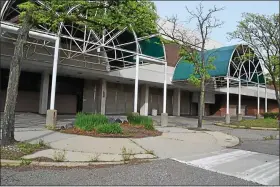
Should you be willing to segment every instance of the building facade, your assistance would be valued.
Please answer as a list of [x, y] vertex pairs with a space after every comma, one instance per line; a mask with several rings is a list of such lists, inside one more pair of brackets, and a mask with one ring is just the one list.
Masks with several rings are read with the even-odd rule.
[[[130, 113], [134, 111], [135, 95], [137, 95], [137, 111], [143, 115], [151, 115], [153, 110], [157, 110], [158, 115], [164, 112], [164, 103], [166, 103], [166, 114], [177, 116], [194, 116], [198, 114], [198, 108], [199, 88], [189, 84], [187, 80], [191, 67], [187, 67], [179, 56], [179, 47], [174, 44], [159, 44], [159, 39], [155, 34], [147, 38], [137, 37], [125, 30], [116, 32], [107, 31], [101, 36], [97, 36], [88, 32], [77, 32], [78, 29], [64, 24], [61, 30], [59, 49], [54, 107], [59, 114], [75, 114], [79, 112], [100, 113], [109, 115]], [[207, 87], [204, 115], [226, 116], [227, 112], [227, 104], [229, 109], [228, 113], [232, 116], [238, 115], [238, 95], [241, 95], [241, 114], [253, 116], [266, 111], [277, 111], [277, 105], [274, 90], [265, 88], [265, 80], [261, 82], [254, 82], [255, 71], [250, 74], [250, 68], [256, 69], [258, 80], [263, 75], [261, 65], [256, 61], [249, 62], [249, 66], [240, 65], [240, 74], [247, 74], [247, 78], [238, 76], [240, 80], [245, 79], [241, 86], [241, 93], [239, 93], [238, 84], [234, 83], [236, 78], [234, 73], [229, 72], [233, 55], [238, 51], [241, 45], [225, 47], [214, 41], [210, 41], [207, 46], [207, 50], [217, 50], [220, 55], [225, 49], [232, 48], [228, 53], [230, 57], [223, 59], [218, 57], [220, 63], [226, 67], [225, 71], [211, 74], [212, 78]], [[56, 47], [55, 42], [51, 42], [44, 38], [45, 35], [52, 37], [56, 34], [34, 29], [30, 34], [22, 62], [22, 71], [20, 79], [18, 96], [16, 108], [16, 112], [30, 112], [45, 114], [50, 109], [52, 92], [55, 51]], [[0, 111], [4, 110], [10, 62], [13, 55], [17, 24], [15, 17], [19, 15], [10, 13], [16, 6], [15, 1], [7, 1], [2, 5], [1, 18], [1, 76]], [[139, 71], [136, 70], [135, 49], [138, 55], [137, 46], [140, 48], [140, 52], [143, 57], [150, 57], [156, 61], [162, 60], [167, 63], [166, 69], [162, 64], [152, 63], [148, 60], [140, 60]], [[225, 77], [233, 77], [228, 91]], [[139, 85], [137, 94], [135, 94], [135, 83], [136, 73]], [[167, 85], [166, 102], [164, 98], [164, 81]], [[230, 96], [227, 103], [227, 91]]]

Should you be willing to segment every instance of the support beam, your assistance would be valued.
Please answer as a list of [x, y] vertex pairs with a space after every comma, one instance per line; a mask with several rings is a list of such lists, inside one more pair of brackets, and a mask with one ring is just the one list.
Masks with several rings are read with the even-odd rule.
[[265, 110], [266, 114], [268, 111], [267, 98], [267, 87], [265, 87]]
[[[29, 37], [41, 40], [44, 40], [52, 42], [57, 41], [57, 36], [54, 35], [49, 33], [43, 32], [38, 30], [36, 31], [31, 31], [33, 30], [29, 31]], [[19, 27], [18, 25], [10, 24], [12, 23], [2, 22], [1, 20], [1, 32], [4, 31], [11, 33], [18, 34]]]
[[227, 93], [226, 108], [226, 124], [229, 124], [230, 122], [229, 106], [229, 79], [227, 76], [226, 80], [227, 78]]
[[51, 93], [50, 110], [54, 110], [55, 102], [56, 83], [57, 73], [57, 69], [59, 57], [60, 38], [61, 37], [58, 37], [55, 43], [54, 55], [53, 66], [52, 78]]
[[260, 117], [260, 100], [259, 87], [259, 83], [257, 86], [257, 113], [256, 118], [259, 119]]
[[134, 98], [134, 113], [137, 113], [138, 95], [138, 87], [139, 71], [139, 56], [137, 53], [136, 58], [136, 66], [135, 70], [136, 68], [135, 77], [135, 83]]
[[106, 106], [107, 90], [107, 81], [103, 79], [101, 81], [101, 98], [100, 109], [100, 113], [104, 115], [106, 114]]
[[58, 36], [55, 42], [54, 56], [53, 65], [52, 80], [51, 91], [51, 95], [50, 108], [47, 112], [46, 121], [46, 125], [50, 126], [55, 127], [57, 123], [57, 112], [54, 108], [55, 104], [55, 95], [56, 87], [57, 69], [59, 57], [60, 38], [59, 36]]
[[40, 94], [39, 107], [39, 114], [45, 114], [47, 113], [48, 105], [48, 98], [49, 82], [49, 73], [45, 72], [43, 72], [41, 78]]
[[149, 102], [148, 104], [149, 98], [149, 86], [147, 85], [143, 85], [141, 88], [141, 96], [140, 103], [141, 101], [140, 106], [141, 104], [140, 111], [140, 115], [148, 116], [148, 106]]
[[167, 93], [167, 62], [164, 66], [164, 83], [163, 98], [163, 113], [166, 113], [166, 107]]
[[241, 104], [241, 80], [239, 80], [238, 96], [238, 114], [237, 118], [238, 116], [238, 121], [241, 121], [242, 119]]
[[166, 112], [166, 108], [167, 92], [167, 63], [165, 63], [164, 66], [164, 81], [163, 96], [163, 113], [161, 115], [161, 126], [168, 126], [168, 114]]
[[180, 88], [176, 88], [175, 90], [174, 88], [173, 95], [173, 116], [180, 116], [180, 112], [181, 96], [181, 92]]

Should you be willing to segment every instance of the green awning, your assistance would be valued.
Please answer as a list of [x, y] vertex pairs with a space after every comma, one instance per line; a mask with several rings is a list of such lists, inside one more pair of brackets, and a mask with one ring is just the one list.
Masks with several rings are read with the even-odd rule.
[[139, 43], [141, 48], [142, 54], [152, 57], [165, 59], [164, 58], [164, 47], [161, 42], [159, 38], [157, 37], [152, 37], [152, 38], [145, 40], [140, 41]]
[[[210, 50], [205, 51], [205, 58], [214, 57], [215, 59], [213, 62], [214, 67], [215, 65], [215, 70], [209, 70], [208, 72], [210, 75], [212, 77], [227, 76], [228, 71], [228, 67], [230, 63], [233, 54], [235, 50], [239, 45], [235, 45], [231, 46], [228, 46]], [[193, 72], [194, 70], [194, 65], [181, 58], [178, 62], [173, 75], [173, 81], [178, 81], [187, 80]], [[251, 81], [257, 83], [258, 83], [257, 76], [255, 73]], [[264, 83], [264, 76], [262, 75], [260, 76], [259, 77], [260, 83]]]
[[[159, 38], [157, 37], [152, 37], [152, 38], [144, 40], [139, 41], [140, 49], [140, 53], [141, 53], [148, 56], [161, 59], [164, 59], [164, 47], [161, 42]], [[124, 59], [131, 62], [136, 62], [135, 57], [129, 57], [127, 58]]]
[[[231, 56], [234, 51], [236, 47], [236, 45], [232, 46], [229, 46], [211, 50], [206, 51], [206, 55], [205, 53], [206, 58], [214, 56], [215, 60], [213, 61], [213, 65], [217, 68], [214, 70], [209, 70], [209, 74], [213, 77], [222, 76], [226, 76], [228, 71], [228, 67], [231, 57]], [[187, 80], [193, 72], [194, 68], [193, 64], [186, 61], [182, 58], [181, 58], [177, 64], [173, 77], [173, 81]]]

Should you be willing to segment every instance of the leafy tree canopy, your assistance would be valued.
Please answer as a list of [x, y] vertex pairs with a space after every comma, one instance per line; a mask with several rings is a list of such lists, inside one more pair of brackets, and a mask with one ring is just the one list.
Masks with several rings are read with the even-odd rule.
[[279, 14], [265, 15], [250, 13], [243, 13], [242, 19], [237, 26], [236, 31], [229, 33], [230, 39], [238, 39], [249, 44], [253, 48], [259, 59], [261, 59], [265, 68], [269, 71], [268, 81], [274, 86], [276, 98], [278, 102], [279, 112], [280, 110], [280, 96], [279, 92], [280, 76], [280, 19]]
[[279, 55], [280, 49], [280, 29], [279, 31], [280, 21], [279, 14], [265, 15], [256, 14], [252, 13], [243, 13], [242, 18], [234, 32], [228, 33], [231, 40], [232, 39], [238, 39], [249, 44], [253, 48], [255, 52], [262, 61], [265, 67], [269, 72], [271, 77], [276, 80], [279, 79], [280, 72], [279, 71], [280, 62], [279, 61], [280, 53]]
[[20, 20], [23, 20], [24, 16], [28, 13], [32, 14], [32, 25], [43, 25], [55, 32], [57, 31], [60, 23], [74, 23], [82, 27], [86, 25], [88, 29], [92, 29], [97, 32], [101, 32], [104, 28], [109, 29], [116, 29], [120, 30], [126, 27], [130, 30], [130, 25], [139, 35], [145, 35], [157, 32], [156, 22], [158, 17], [156, 12], [156, 8], [153, 2], [146, 0], [124, 0], [94, 1], [82, 0], [76, 1], [68, 0], [70, 1], [62, 0], [42, 0], [43, 5], [35, 2], [36, 1], [26, 1], [19, 5], [20, 11]]

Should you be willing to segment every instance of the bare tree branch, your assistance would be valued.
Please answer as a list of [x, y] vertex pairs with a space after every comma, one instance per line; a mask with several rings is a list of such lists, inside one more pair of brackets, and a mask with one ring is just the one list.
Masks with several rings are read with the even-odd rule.
[[202, 116], [204, 112], [205, 92], [205, 88], [206, 84], [211, 84], [208, 81], [210, 76], [208, 72], [211, 69], [213, 60], [209, 59], [209, 56], [206, 56], [206, 49], [205, 47], [208, 41], [209, 35], [213, 29], [219, 27], [224, 23], [217, 19], [213, 15], [219, 11], [224, 10], [224, 8], [217, 8], [209, 9], [205, 15], [204, 12], [204, 8], [201, 2], [196, 8], [194, 12], [190, 10], [186, 6], [186, 11], [189, 16], [186, 22], [188, 23], [194, 20], [197, 25], [197, 32], [191, 32], [178, 23], [178, 17], [174, 16], [168, 19], [168, 23], [165, 22], [166, 26], [159, 24], [159, 28], [163, 35], [173, 42], [179, 45], [182, 52], [182, 56], [190, 63], [193, 64], [193, 72], [189, 79], [193, 83], [200, 86], [199, 112], [198, 113], [199, 118], [198, 121], [198, 128], [202, 127]]

